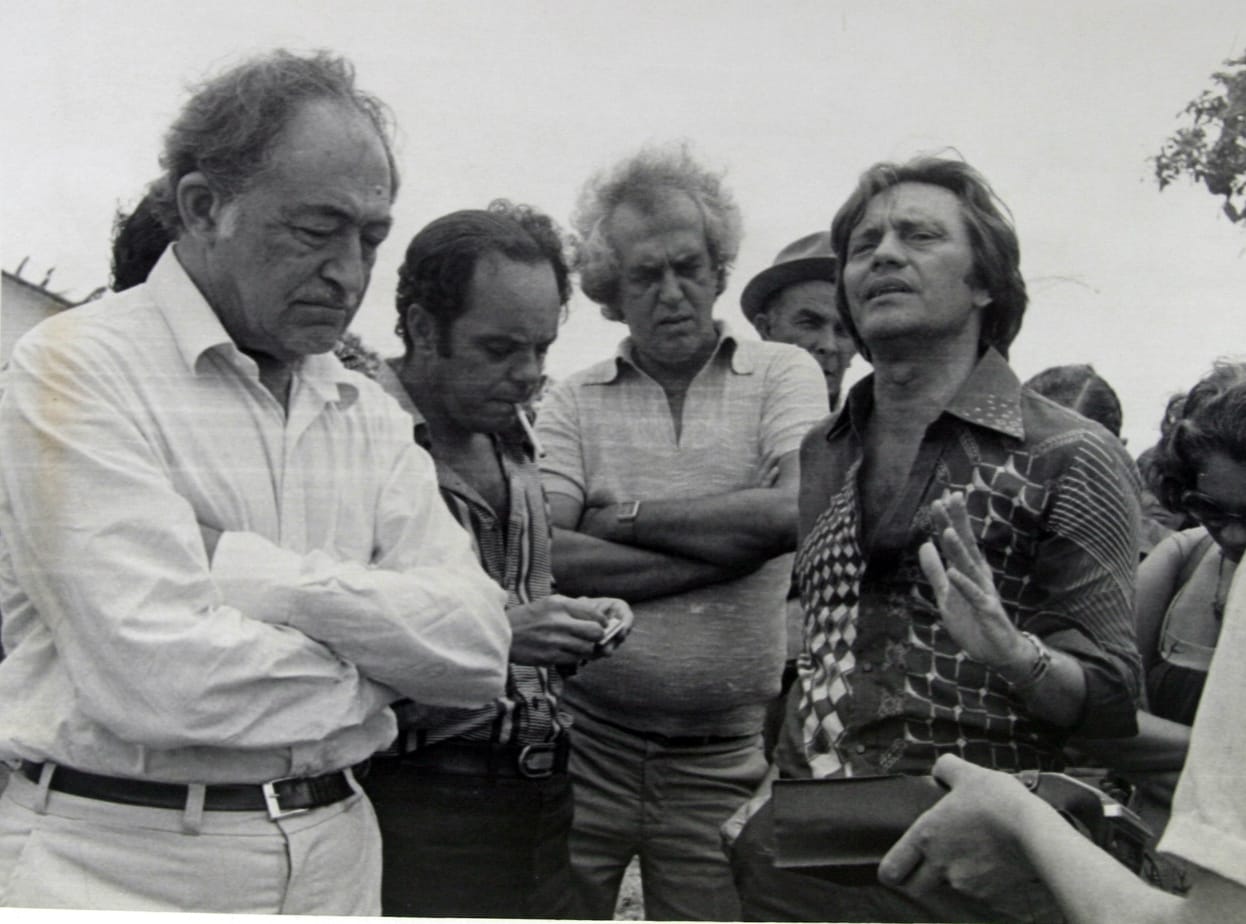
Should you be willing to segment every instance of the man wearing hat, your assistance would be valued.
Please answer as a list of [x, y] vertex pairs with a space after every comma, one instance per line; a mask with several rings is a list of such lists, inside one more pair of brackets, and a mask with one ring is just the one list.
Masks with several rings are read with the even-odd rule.
[[837, 408], [842, 380], [855, 349], [851, 336], [838, 315], [835, 302], [836, 261], [831, 251], [829, 232], [823, 231], [807, 235], [781, 249], [772, 266], [757, 274], [747, 285], [741, 297], [742, 311], [763, 339], [795, 345], [811, 354], [822, 368], [831, 409]]

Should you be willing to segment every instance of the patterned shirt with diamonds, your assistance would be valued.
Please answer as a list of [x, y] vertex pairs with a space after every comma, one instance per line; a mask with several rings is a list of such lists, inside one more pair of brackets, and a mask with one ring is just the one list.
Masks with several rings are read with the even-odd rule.
[[947, 752], [995, 769], [1058, 768], [1068, 732], [1033, 717], [1001, 676], [961, 651], [944, 628], [916, 552], [932, 531], [928, 505], [949, 491], [964, 491], [973, 530], [991, 568], [1005, 609], [1018, 627], [1079, 660], [1086, 678], [1086, 703], [1077, 733], [1101, 738], [1133, 735], [1140, 668], [1131, 626], [1138, 515], [1137, 478], [1122, 445], [1101, 427], [1023, 388], [1000, 354], [988, 349], [958, 393], [927, 430], [902, 491], [863, 549], [858, 480], [865, 426], [872, 408], [872, 378], [854, 386], [845, 408], [808, 435], [802, 459], [801, 532], [795, 570], [805, 614], [804, 643], [776, 761], [784, 777], [823, 777], [927, 772], [938, 756]]

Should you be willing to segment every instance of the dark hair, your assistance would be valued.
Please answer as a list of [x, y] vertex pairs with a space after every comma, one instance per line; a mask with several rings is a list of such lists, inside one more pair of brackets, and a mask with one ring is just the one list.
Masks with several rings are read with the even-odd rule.
[[145, 282], [151, 270], [171, 241], [169, 233], [156, 216], [150, 193], [142, 198], [132, 211], [127, 214], [119, 209], [114, 217], [111, 254], [111, 288], [117, 293]]
[[605, 171], [593, 175], [581, 190], [571, 222], [576, 232], [575, 264], [585, 296], [600, 305], [604, 318], [620, 322], [623, 318], [616, 304], [619, 295], [620, 267], [613, 243], [607, 238], [606, 225], [615, 210], [626, 202], [649, 216], [658, 211], [673, 192], [682, 192], [692, 199], [702, 216], [706, 247], [714, 268], [717, 294], [723, 293], [742, 240], [742, 218], [733, 196], [723, 182], [723, 175], [706, 169], [693, 158], [687, 144], [647, 147]]
[[[987, 291], [992, 300], [984, 312], [979, 347], [993, 347], [1006, 357], [1011, 343], [1019, 332], [1028, 299], [1025, 283], [1020, 271], [1019, 242], [1008, 210], [982, 175], [963, 161], [939, 157], [921, 156], [903, 163], [879, 162], [861, 174], [857, 187], [837, 212], [831, 226], [832, 247], [841, 268], [847, 265], [849, 239], [873, 197], [888, 189], [905, 182], [929, 184], [944, 188], [955, 194], [959, 200], [974, 254], [973, 283]], [[841, 270], [837, 286], [837, 308], [862, 355], [867, 360], [871, 357], [852, 321], [847, 307], [844, 274]]]
[[188, 174], [199, 171], [226, 201], [244, 191], [268, 168], [271, 150], [292, 119], [310, 102], [330, 100], [355, 109], [371, 122], [382, 142], [390, 170], [391, 196], [396, 195], [399, 178], [391, 146], [389, 111], [381, 101], [356, 89], [353, 66], [346, 60], [322, 50], [303, 57], [281, 49], [246, 61], [200, 84], [165, 134], [160, 162], [165, 174], [150, 187], [156, 216], [173, 235], [182, 228], [175, 195], [179, 181]]
[[1122, 408], [1118, 397], [1108, 382], [1098, 375], [1091, 364], [1073, 364], [1051, 367], [1040, 372], [1025, 382], [1024, 386], [1098, 423], [1119, 438], [1122, 424]]
[[553, 268], [561, 304], [565, 307], [571, 296], [571, 283], [561, 233], [552, 219], [533, 208], [499, 199], [490, 203], [486, 210], [460, 210], [438, 218], [421, 229], [411, 241], [398, 272], [396, 333], [402, 338], [406, 355], [411, 353], [413, 342], [407, 319], [408, 309], [417, 304], [436, 321], [439, 352], [448, 356], [450, 332], [454, 319], [464, 312], [467, 288], [480, 258], [486, 254], [495, 253], [519, 262], [532, 263], [548, 262]]
[[1168, 402], [1152, 466], [1158, 482], [1160, 501], [1171, 510], [1183, 510], [1180, 499], [1184, 491], [1196, 489], [1199, 471], [1210, 454], [1217, 452], [1225, 454], [1238, 464], [1246, 465], [1246, 363], [1219, 360], [1211, 371], [1184, 396], [1176, 396]]

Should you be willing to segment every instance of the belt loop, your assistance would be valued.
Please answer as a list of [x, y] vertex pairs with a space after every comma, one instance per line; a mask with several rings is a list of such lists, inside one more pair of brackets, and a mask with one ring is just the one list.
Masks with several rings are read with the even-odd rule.
[[184, 833], [195, 835], [201, 833], [206, 792], [206, 785], [202, 783], [189, 783], [187, 787], [187, 796], [182, 817], [182, 826]]
[[363, 791], [355, 776], [353, 767], [347, 767], [342, 772], [352, 790], [357, 794], [362, 795]]
[[41, 767], [35, 809], [38, 814], [45, 814], [50, 790], [51, 781], [57, 765], [50, 762], [44, 762]]

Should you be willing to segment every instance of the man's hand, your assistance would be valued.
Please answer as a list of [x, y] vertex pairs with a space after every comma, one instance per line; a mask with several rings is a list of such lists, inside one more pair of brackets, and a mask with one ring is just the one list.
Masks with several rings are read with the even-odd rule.
[[609, 657], [626, 639], [632, 629], [634, 622], [634, 613], [626, 602], [617, 598], [599, 598], [593, 601], [598, 605], [599, 611], [606, 616], [605, 630], [611, 635], [607, 639], [604, 634], [594, 646], [593, 658]]
[[595, 643], [601, 638], [613, 614], [627, 618], [630, 629], [631, 611], [623, 601], [595, 598], [573, 598], [554, 595], [525, 605], [510, 608], [507, 612], [512, 628], [510, 659], [513, 663], [540, 666], [563, 664], [576, 665], [593, 656]]
[[970, 657], [995, 669], [1005, 671], [1006, 678], [1016, 680], [1011, 675], [1023, 676], [1035, 658], [1034, 648], [1013, 624], [1004, 610], [989, 567], [973, 536], [962, 492], [953, 492], [946, 499], [934, 501], [930, 506], [939, 545], [927, 540], [919, 550], [919, 561], [924, 574], [932, 586], [945, 625], [953, 639]]
[[944, 755], [934, 764], [933, 777], [952, 791], [918, 818], [881, 861], [878, 874], [881, 883], [917, 896], [946, 885], [1020, 919], [1030, 920], [1039, 911], [1053, 907], [1054, 899], [1040, 882], [1018, 843], [1035, 812], [1052, 811], [1042, 800], [1028, 792], [1016, 777], [979, 767], [953, 755]]

